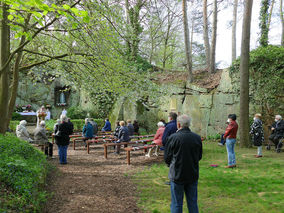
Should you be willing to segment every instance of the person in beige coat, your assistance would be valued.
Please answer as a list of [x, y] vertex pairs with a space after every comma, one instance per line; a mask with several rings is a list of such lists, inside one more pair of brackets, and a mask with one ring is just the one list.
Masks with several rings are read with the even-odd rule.
[[26, 128], [27, 121], [25, 120], [21, 120], [23, 121], [20, 121], [19, 125], [17, 125], [16, 129], [16, 133], [17, 137], [28, 142], [33, 142], [33, 141], [30, 137], [28, 132]]

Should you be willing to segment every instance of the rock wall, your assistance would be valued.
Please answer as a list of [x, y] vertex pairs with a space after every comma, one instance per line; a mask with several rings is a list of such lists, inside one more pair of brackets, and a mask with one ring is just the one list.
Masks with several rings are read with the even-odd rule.
[[[239, 114], [239, 95], [234, 92], [228, 70], [224, 70], [222, 73], [220, 83], [218, 87], [210, 90], [193, 85], [187, 84], [186, 87], [180, 85], [172, 84], [164, 85], [167, 89], [171, 91], [169, 95], [160, 97], [158, 101], [160, 103], [158, 109], [150, 109], [147, 113], [143, 112], [143, 119], [153, 120], [153, 111], [156, 116], [156, 120], [149, 129], [153, 131], [156, 129], [156, 123], [162, 118], [168, 121], [168, 113], [172, 111], [181, 114], [188, 114], [192, 120], [191, 129], [202, 136], [212, 136], [224, 132], [226, 125], [227, 115], [232, 113]], [[135, 105], [130, 106], [128, 102], [124, 108], [124, 119], [129, 118], [133, 119], [141, 117], [141, 113], [138, 109], [134, 110]]]

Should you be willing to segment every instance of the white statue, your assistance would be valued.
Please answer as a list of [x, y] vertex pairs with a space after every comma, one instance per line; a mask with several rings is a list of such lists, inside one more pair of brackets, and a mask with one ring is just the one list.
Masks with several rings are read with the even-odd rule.
[[65, 104], [66, 103], [65, 96], [63, 92], [61, 92], [60, 94], [60, 98], [59, 101], [60, 99], [60, 104]]

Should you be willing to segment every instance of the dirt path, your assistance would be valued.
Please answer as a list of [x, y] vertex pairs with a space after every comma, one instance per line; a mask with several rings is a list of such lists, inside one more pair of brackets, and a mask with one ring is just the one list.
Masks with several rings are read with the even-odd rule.
[[79, 145], [74, 152], [71, 146], [69, 146], [68, 155], [68, 165], [60, 165], [58, 161], [57, 149], [55, 148], [54, 153], [55, 159], [50, 160], [57, 168], [50, 177], [48, 181], [48, 191], [54, 193], [52, 197], [47, 203], [44, 209], [44, 213], [76, 213], [80, 212], [105, 213], [130, 213], [135, 212], [139, 213], [143, 211], [137, 207], [137, 192], [135, 184], [131, 180], [128, 174], [132, 174], [150, 165], [155, 162], [160, 162], [163, 158], [162, 156], [146, 159], [141, 151], [133, 152], [130, 166], [126, 166], [126, 155], [123, 151], [119, 157], [113, 154], [108, 154], [108, 159], [104, 159], [102, 145], [97, 145], [93, 146], [89, 155], [87, 154], [84, 146]]

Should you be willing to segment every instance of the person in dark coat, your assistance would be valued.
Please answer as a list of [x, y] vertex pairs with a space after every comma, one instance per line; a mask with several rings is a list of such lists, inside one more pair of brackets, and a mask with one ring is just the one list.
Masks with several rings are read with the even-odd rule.
[[72, 133], [72, 130], [69, 124], [68, 123], [67, 117], [65, 115], [61, 115], [60, 118], [61, 122], [58, 126], [58, 130], [56, 132], [55, 137], [55, 141], [58, 147], [58, 151], [60, 164], [67, 164], [67, 151], [70, 140], [69, 135], [73, 134]]
[[[83, 127], [83, 131], [82, 129], [84, 139], [83, 140], [86, 144], [86, 141], [93, 138], [94, 137], [94, 133], [92, 124], [90, 123], [88, 118], [86, 118], [85, 121], [85, 125]], [[84, 145], [87, 147], [87, 144]]]
[[261, 114], [257, 113], [259, 114], [255, 114], [254, 119], [254, 121], [252, 125], [251, 126], [250, 134], [252, 135], [252, 141], [254, 146], [257, 146], [257, 155], [254, 157], [258, 158], [262, 157], [262, 144], [264, 141], [264, 134], [263, 127], [261, 119]]
[[94, 120], [92, 117], [90, 120], [90, 122], [93, 127], [93, 135], [96, 136], [98, 132], [98, 125]]
[[134, 120], [133, 124], [134, 130], [134, 135], [139, 135], [139, 125], [137, 121], [138, 120]]
[[[129, 132], [127, 126], [126, 128], [125, 123], [124, 121], [120, 121], [120, 127], [121, 125], [118, 136], [118, 141], [115, 142], [117, 143], [124, 142], [128, 142], [132, 139], [129, 136]], [[117, 145], [116, 147], [116, 151], [115, 154], [120, 154], [120, 149], [121, 145]]]
[[165, 162], [169, 167], [169, 176], [171, 188], [171, 212], [177, 213], [181, 213], [183, 208], [183, 197], [185, 192], [187, 203], [188, 211], [191, 213], [198, 213], [197, 194], [197, 188], [199, 176], [199, 162], [202, 157], [202, 144], [201, 137], [193, 132], [189, 129], [190, 123], [190, 118], [186, 115], [180, 115], [177, 120], [178, 131], [170, 136], [167, 140], [168, 140], [166, 147], [167, 151], [165, 155]]
[[69, 123], [71, 130], [72, 128], [72, 134], [74, 130], [74, 126], [73, 123], [72, 123], [70, 118], [68, 118], [68, 125]]
[[177, 118], [177, 114], [173, 112], [170, 112], [169, 115], [169, 121], [170, 119], [169, 123], [166, 124], [165, 130], [163, 134], [162, 141], [163, 146], [166, 146], [167, 140], [167, 139], [169, 136], [177, 131], [177, 124], [176, 120]]
[[120, 129], [121, 125], [120, 127], [120, 123], [118, 120], [116, 123], [116, 126], [114, 134], [115, 137], [118, 138], [118, 136]]
[[105, 124], [103, 128], [102, 127], [102, 131], [111, 131], [111, 124], [108, 118], [105, 119]]
[[284, 121], [280, 115], [276, 115], [275, 117], [275, 121], [272, 125], [271, 131], [272, 129], [272, 134], [269, 136], [269, 140], [273, 142], [275, 144], [275, 148], [280, 148], [282, 147], [278, 147], [279, 141], [280, 139], [284, 137]]
[[134, 134], [134, 127], [132, 123], [131, 124], [131, 120], [127, 120], [127, 127], [129, 132], [129, 136], [133, 136]]

